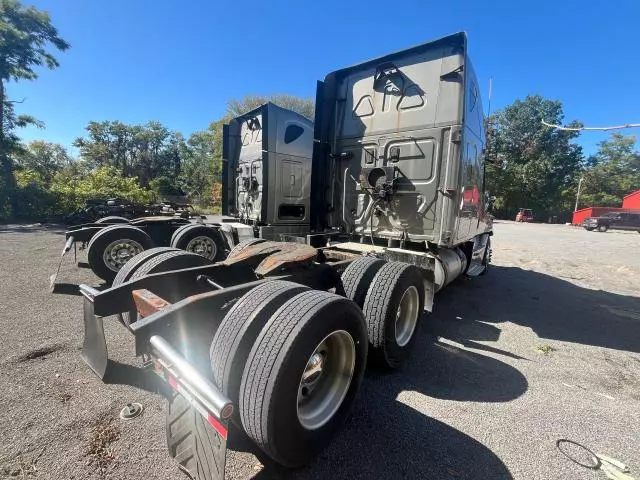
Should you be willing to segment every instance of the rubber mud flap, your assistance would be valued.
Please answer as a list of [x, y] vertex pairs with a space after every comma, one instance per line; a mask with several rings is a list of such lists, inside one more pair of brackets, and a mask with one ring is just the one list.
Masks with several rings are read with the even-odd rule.
[[[218, 425], [218, 430], [186, 400], [182, 395], [175, 393], [167, 400], [166, 421], [166, 428], [167, 446], [170, 454], [180, 466], [184, 470], [194, 479], [201, 480], [224, 480], [226, 457], [226, 425], [215, 419], [210, 420]], [[224, 431], [224, 436], [219, 432]]]

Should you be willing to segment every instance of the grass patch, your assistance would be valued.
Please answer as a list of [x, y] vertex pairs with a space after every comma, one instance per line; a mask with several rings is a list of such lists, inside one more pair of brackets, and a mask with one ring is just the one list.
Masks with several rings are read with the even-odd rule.
[[547, 344], [542, 344], [544, 345], [539, 345], [534, 348], [537, 352], [548, 356], [549, 355], [556, 350], [555, 348]]

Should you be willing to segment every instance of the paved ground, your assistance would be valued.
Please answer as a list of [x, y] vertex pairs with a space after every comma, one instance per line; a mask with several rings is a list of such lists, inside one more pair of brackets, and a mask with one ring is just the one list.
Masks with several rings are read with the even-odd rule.
[[[576, 227], [498, 223], [494, 231], [494, 266], [488, 275], [474, 280], [460, 280], [437, 296], [434, 314], [426, 316], [412, 360], [402, 371], [383, 375], [369, 372], [351, 418], [331, 446], [309, 468], [284, 473], [265, 461], [262, 465], [242, 440], [233, 442], [228, 458], [228, 478], [497, 479], [604, 479], [604, 473], [588, 471], [568, 461], [555, 447], [556, 439], [569, 438], [629, 463], [638, 479], [640, 470], [640, 237], [637, 233], [589, 233]], [[185, 479], [165, 451], [163, 397], [125, 384], [102, 384], [78, 358], [81, 344], [81, 297], [48, 292], [48, 275], [53, 272], [64, 240], [60, 231], [36, 226], [0, 226], [0, 458], [0, 475], [52, 479], [110, 478], [115, 479]], [[115, 322], [105, 321], [111, 356], [120, 362], [137, 365], [130, 336]], [[89, 270], [76, 269], [68, 258], [59, 278], [70, 283], [67, 293], [73, 293], [77, 283], [99, 283]], [[118, 419], [119, 408], [134, 400], [147, 407], [141, 418], [126, 422]], [[122, 383], [141, 383], [132, 369], [122, 366]]]

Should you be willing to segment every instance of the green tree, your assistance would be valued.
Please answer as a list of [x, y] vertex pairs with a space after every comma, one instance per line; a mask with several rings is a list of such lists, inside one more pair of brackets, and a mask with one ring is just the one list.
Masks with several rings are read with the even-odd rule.
[[[574, 196], [577, 174], [581, 169], [582, 151], [580, 146], [572, 142], [580, 133], [549, 128], [542, 125], [542, 120], [552, 123], [561, 124], [564, 116], [561, 102], [556, 100], [548, 100], [536, 94], [517, 101], [492, 115], [487, 122], [489, 156], [496, 160], [496, 164], [488, 165], [486, 174], [487, 188], [496, 198], [494, 209], [498, 216], [513, 217], [519, 207], [533, 208], [540, 219], [549, 214], [560, 215], [568, 215], [572, 209], [571, 200]], [[570, 126], [581, 126], [576, 122], [572, 122]]]
[[96, 166], [110, 166], [116, 168], [125, 176], [134, 176], [138, 178], [142, 186], [147, 187], [150, 181], [159, 176], [176, 177], [180, 171], [180, 149], [184, 140], [179, 133], [171, 131], [159, 122], [151, 121], [144, 125], [128, 125], [118, 121], [89, 122], [86, 128], [88, 135], [75, 140], [73, 145], [80, 149], [81, 157], [88, 162]]
[[6, 97], [5, 84], [10, 81], [33, 80], [37, 78], [36, 68], [42, 66], [53, 69], [59, 66], [57, 59], [50, 52], [51, 48], [63, 51], [69, 48], [69, 44], [59, 37], [57, 30], [52, 24], [49, 14], [30, 6], [26, 7], [16, 0], [0, 0], [0, 160], [2, 171], [3, 189], [11, 204], [11, 216], [15, 207], [15, 198], [10, 195], [15, 186], [11, 156], [20, 145], [14, 129], [36, 121], [30, 116], [16, 116], [13, 103]]
[[600, 143], [598, 152], [587, 159], [583, 179], [582, 193], [580, 199], [580, 206], [612, 206], [619, 207], [624, 196], [632, 191], [640, 189], [640, 154], [636, 149], [636, 138], [632, 136], [626, 136], [615, 132], [611, 138]]
[[196, 203], [203, 206], [211, 203], [213, 185], [220, 180], [220, 171], [221, 163], [216, 161], [216, 138], [217, 127], [214, 122], [207, 130], [195, 132], [191, 135], [183, 147], [181, 157], [182, 161], [179, 179], [179, 184], [188, 196]]
[[66, 148], [59, 144], [39, 140], [35, 140], [28, 143], [27, 146], [14, 154], [15, 166], [17, 170], [16, 175], [21, 172], [23, 176], [36, 174], [41, 178], [45, 185], [49, 185], [55, 173], [65, 167], [69, 165], [74, 161], [67, 151]]
[[309, 98], [301, 98], [296, 96], [285, 94], [277, 94], [273, 95], [248, 95], [239, 100], [228, 100], [226, 116], [232, 118], [248, 112], [268, 102], [274, 103], [279, 106], [296, 112], [311, 120], [314, 120], [315, 106], [314, 100]]
[[67, 212], [72, 211], [82, 206], [87, 199], [94, 197], [122, 197], [140, 203], [146, 203], [152, 201], [152, 192], [140, 186], [136, 178], [124, 176], [117, 168], [110, 166], [101, 166], [86, 172], [82, 175], [78, 175], [78, 171], [73, 168], [67, 168], [56, 173], [53, 179], [50, 190], [54, 194], [58, 196], [60, 209]]

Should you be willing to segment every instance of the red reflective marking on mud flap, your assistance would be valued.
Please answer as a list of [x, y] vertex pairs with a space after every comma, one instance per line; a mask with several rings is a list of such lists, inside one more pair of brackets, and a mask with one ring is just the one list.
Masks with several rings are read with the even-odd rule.
[[167, 381], [170, 386], [174, 391], [178, 392], [178, 383], [176, 379], [170, 375], [166, 375]]
[[[227, 440], [228, 433], [228, 429], [222, 424], [210, 413], [208, 413], [207, 418], [208, 422], [218, 433], [224, 440]], [[172, 376], [167, 374], [166, 377], [167, 381], [171, 387], [174, 391], [178, 392], [178, 383], [176, 379]]]
[[227, 436], [228, 432], [227, 428], [223, 425], [210, 413], [208, 415], [208, 421], [213, 428], [217, 431], [224, 440], [227, 440]]

